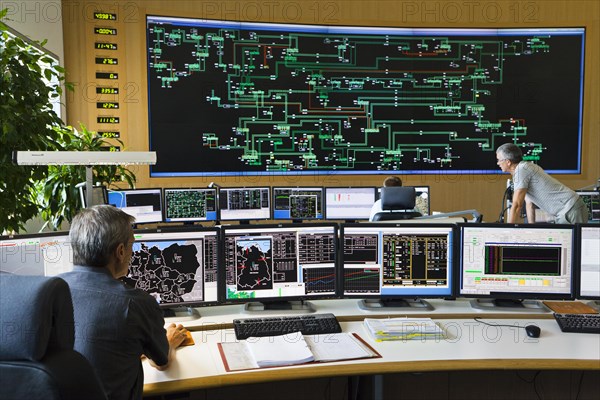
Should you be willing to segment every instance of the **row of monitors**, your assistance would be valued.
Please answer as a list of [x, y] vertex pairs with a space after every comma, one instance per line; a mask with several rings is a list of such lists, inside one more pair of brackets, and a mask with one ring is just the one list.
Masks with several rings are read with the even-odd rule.
[[[137, 223], [181, 222], [248, 220], [318, 220], [322, 219], [339, 220], [368, 220], [374, 203], [379, 197], [379, 189], [375, 187], [247, 187], [241, 188], [168, 188], [120, 190], [108, 192], [105, 203], [115, 205], [136, 218]], [[424, 215], [430, 215], [429, 196], [429, 186], [415, 187], [417, 197], [415, 202], [417, 211]]]
[[[210, 305], [241, 302], [267, 302], [345, 297], [390, 299], [399, 298], [434, 298], [475, 297], [525, 299], [600, 299], [600, 224], [569, 225], [439, 224], [400, 224], [378, 223], [351, 224], [316, 223], [312, 224], [244, 225], [213, 227], [185, 227], [181, 229], [136, 230], [132, 260], [126, 281], [154, 296], [163, 307]], [[73, 268], [67, 232], [0, 238], [0, 258], [3, 272], [36, 275], [55, 275]]]

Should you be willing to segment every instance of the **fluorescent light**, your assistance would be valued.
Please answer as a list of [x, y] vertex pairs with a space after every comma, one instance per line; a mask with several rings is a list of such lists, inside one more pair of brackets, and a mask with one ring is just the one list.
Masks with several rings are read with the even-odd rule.
[[156, 152], [126, 151], [122, 152], [100, 151], [16, 151], [14, 159], [17, 165], [82, 165], [86, 166], [95, 165], [107, 165], [156, 164]]

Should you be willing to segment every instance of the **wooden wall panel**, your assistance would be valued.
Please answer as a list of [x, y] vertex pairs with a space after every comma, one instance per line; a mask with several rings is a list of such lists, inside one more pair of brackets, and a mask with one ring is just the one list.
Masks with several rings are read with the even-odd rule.
[[[92, 48], [96, 39], [92, 27], [102, 25], [91, 17], [94, 11], [112, 12], [119, 14], [116, 22], [119, 64], [111, 68], [119, 73], [119, 110], [105, 113], [121, 116], [119, 127], [127, 150], [148, 150], [148, 136], [145, 50], [145, 15], [149, 14], [217, 19], [344, 25], [360, 25], [410, 27], [561, 27], [585, 26], [587, 31], [584, 97], [583, 156], [582, 174], [578, 175], [559, 175], [558, 179], [574, 189], [593, 184], [600, 175], [600, 67], [598, 51], [600, 47], [600, 4], [593, 0], [496, 1], [477, 2], [439, 1], [340, 0], [336, 1], [202, 1], [182, 0], [168, 1], [63, 0], [63, 23], [65, 46], [65, 65], [68, 72], [68, 80], [76, 83], [76, 91], [67, 97], [68, 123], [77, 124], [80, 120], [93, 130], [104, 130], [105, 126], [96, 124], [96, 102], [90, 99], [89, 90], [102, 82], [95, 79], [94, 57], [99, 53]], [[483, 214], [486, 221], [495, 221], [500, 211], [501, 199], [508, 176], [496, 175], [406, 175], [402, 177], [407, 185], [431, 185], [432, 210], [443, 212], [475, 208]], [[265, 184], [324, 185], [381, 185], [384, 175], [348, 176], [321, 174], [301, 178], [286, 176], [219, 177], [179, 178], [149, 178], [148, 167], [135, 167], [139, 187], [197, 186], [215, 181], [224, 186]]]

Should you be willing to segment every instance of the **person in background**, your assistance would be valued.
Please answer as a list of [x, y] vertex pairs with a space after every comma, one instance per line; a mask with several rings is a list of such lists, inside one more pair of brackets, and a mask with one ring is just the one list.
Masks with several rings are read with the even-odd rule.
[[588, 210], [582, 199], [572, 190], [548, 174], [539, 166], [531, 162], [524, 161], [521, 149], [513, 143], [507, 143], [498, 147], [496, 151], [497, 164], [503, 172], [509, 172], [512, 176], [514, 190], [511, 208], [508, 215], [507, 223], [518, 223], [520, 211], [525, 203], [526, 207], [527, 222], [531, 223], [535, 222], [535, 206], [553, 216], [555, 223], [565, 223], [570, 224], [588, 222]]
[[74, 306], [75, 334], [75, 349], [88, 359], [96, 371], [109, 399], [141, 399], [143, 387], [143, 370], [140, 357], [147, 356], [151, 365], [160, 370], [166, 369], [173, 358], [175, 349], [184, 341], [187, 332], [183, 326], [172, 324], [165, 330], [162, 313], [155, 299], [143, 291], [129, 287], [118, 279], [128, 274], [134, 239], [132, 226], [134, 218], [111, 205], [99, 205], [84, 209], [73, 219], [70, 229], [70, 238], [73, 254], [74, 271], [59, 275], [69, 284]]
[[[398, 186], [402, 186], [402, 179], [396, 176], [390, 176], [386, 178], [385, 178], [383, 182], [383, 186], [386, 187]], [[377, 200], [373, 205], [371, 211], [369, 219], [369, 221], [373, 221], [374, 215], [382, 211], [381, 200]]]

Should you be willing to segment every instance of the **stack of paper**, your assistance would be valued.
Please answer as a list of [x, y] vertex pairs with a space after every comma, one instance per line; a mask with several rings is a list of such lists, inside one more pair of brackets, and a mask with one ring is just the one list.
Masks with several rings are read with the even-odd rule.
[[314, 361], [314, 357], [312, 352], [301, 333], [297, 332], [295, 334], [257, 338], [251, 338], [254, 340], [245, 342], [257, 366], [262, 367], [292, 365]]
[[430, 318], [398, 318], [378, 319], [366, 318], [364, 321], [365, 326], [374, 339], [378, 341], [395, 340], [421, 339], [426, 338], [441, 338], [443, 335], [443, 330]]

